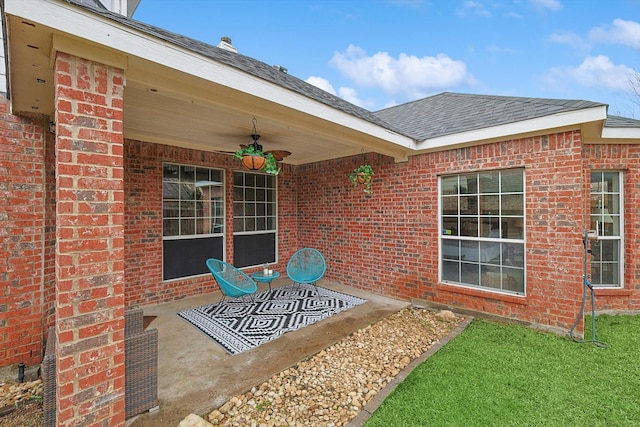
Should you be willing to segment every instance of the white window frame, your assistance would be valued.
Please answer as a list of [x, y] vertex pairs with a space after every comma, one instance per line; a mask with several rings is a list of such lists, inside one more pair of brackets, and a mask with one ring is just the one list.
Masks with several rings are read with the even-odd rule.
[[[625, 224], [624, 217], [624, 173], [618, 170], [592, 170], [590, 174], [590, 184], [594, 174], [601, 174], [601, 178], [606, 174], [616, 174], [618, 178], [618, 192], [612, 191], [604, 191], [604, 188], [595, 192], [590, 189], [590, 193], [588, 209], [590, 218], [590, 229], [596, 231], [598, 237], [596, 241], [591, 241], [590, 268], [589, 270], [591, 283], [593, 287], [607, 289], [616, 289], [624, 287], [624, 262], [625, 258], [624, 247], [624, 228]], [[595, 260], [596, 256], [595, 251], [599, 250], [601, 244], [612, 241], [617, 241], [619, 258], [617, 275], [618, 279], [618, 283], [601, 283], [600, 269], [607, 263]], [[608, 211], [616, 211], [606, 206], [592, 205], [591, 201], [595, 195], [596, 197], [601, 196], [600, 200], [604, 200], [607, 195], [618, 196], [619, 204], [617, 208], [618, 214], [611, 213]], [[611, 236], [604, 232], [607, 222], [617, 220], [619, 221], [619, 231], [618, 235]], [[604, 212], [599, 209], [605, 208]], [[599, 218], [605, 221], [598, 221]]]
[[[526, 296], [526, 244], [525, 240], [526, 232], [526, 201], [525, 168], [514, 168], [512, 169], [488, 170], [442, 175], [438, 180], [438, 217], [440, 234], [439, 239], [439, 281], [443, 283], [485, 291], [518, 296]], [[502, 178], [502, 173], [511, 170], [520, 170], [522, 174], [522, 192], [503, 192], [501, 184], [498, 192], [484, 193], [479, 187], [475, 193], [464, 193], [460, 190], [456, 193], [459, 199], [467, 195], [477, 195], [480, 202], [482, 196], [496, 196], [502, 201], [502, 197], [511, 194], [522, 194], [522, 215], [508, 215], [503, 209], [501, 201], [499, 210], [496, 216], [500, 224], [499, 235], [492, 235], [480, 230], [488, 216], [482, 213], [478, 205], [477, 215], [462, 215], [460, 201], [458, 201], [458, 213], [454, 215], [444, 213], [443, 204], [444, 200], [442, 179], [475, 175], [479, 184], [481, 175], [496, 173]], [[478, 264], [478, 284], [471, 283], [462, 281], [462, 268], [466, 265]], [[522, 290], [515, 290], [509, 289], [505, 282], [509, 269], [518, 271], [522, 280]], [[482, 285], [482, 281], [487, 279], [482, 277], [484, 271], [500, 270], [500, 287]], [[507, 236], [503, 236], [502, 221], [511, 219], [517, 220], [521, 218], [521, 228], [519, 233], [510, 232]], [[467, 220], [477, 218], [478, 227], [477, 236], [464, 235], [461, 228], [463, 218]], [[464, 241], [471, 245], [478, 244], [480, 252], [476, 260], [466, 261], [463, 253]], [[499, 245], [498, 256], [500, 260], [497, 264], [494, 258], [490, 261], [484, 259], [483, 245], [486, 247]], [[451, 280], [445, 276], [445, 262], [450, 265], [459, 264], [459, 280]], [[452, 256], [445, 254], [453, 242], [461, 242], [457, 260]], [[516, 249], [518, 262], [513, 265], [506, 254], [505, 248]], [[454, 217], [458, 218], [458, 229], [454, 230], [444, 223], [444, 217], [451, 221]]]

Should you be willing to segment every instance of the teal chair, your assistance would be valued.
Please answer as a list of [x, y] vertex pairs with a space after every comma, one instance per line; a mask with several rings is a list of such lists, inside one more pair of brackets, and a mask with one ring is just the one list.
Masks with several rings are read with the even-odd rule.
[[303, 248], [294, 253], [288, 262], [286, 269], [288, 277], [295, 283], [301, 283], [314, 285], [319, 296], [318, 288], [316, 284], [324, 275], [326, 271], [326, 263], [324, 257], [318, 250], [311, 248]]
[[253, 302], [253, 295], [257, 290], [257, 285], [255, 281], [245, 273], [232, 265], [217, 259], [211, 258], [206, 261], [207, 266], [221, 289], [222, 295], [220, 302], [224, 301], [225, 297], [236, 298], [247, 296], [251, 296]]

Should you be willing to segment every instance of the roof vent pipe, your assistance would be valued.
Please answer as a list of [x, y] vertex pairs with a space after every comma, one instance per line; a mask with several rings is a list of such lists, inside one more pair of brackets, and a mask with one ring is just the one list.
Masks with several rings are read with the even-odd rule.
[[231, 44], [232, 42], [230, 37], [224, 36], [222, 36], [220, 43], [216, 46], [219, 48], [236, 53], [238, 52], [238, 49]]

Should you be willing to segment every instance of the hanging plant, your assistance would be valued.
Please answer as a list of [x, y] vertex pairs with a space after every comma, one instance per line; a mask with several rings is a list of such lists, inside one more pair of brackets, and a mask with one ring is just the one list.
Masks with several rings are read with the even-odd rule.
[[234, 158], [241, 160], [246, 168], [253, 170], [262, 170], [266, 173], [274, 175], [278, 175], [281, 170], [278, 166], [275, 158], [272, 153], [264, 153], [263, 151], [255, 149], [254, 145], [249, 145], [244, 147], [243, 147], [234, 153]]
[[353, 170], [349, 177], [350, 182], [355, 186], [364, 185], [364, 192], [369, 195], [374, 194], [371, 187], [372, 183], [372, 177], [374, 173], [372, 166], [368, 164], [363, 164]]

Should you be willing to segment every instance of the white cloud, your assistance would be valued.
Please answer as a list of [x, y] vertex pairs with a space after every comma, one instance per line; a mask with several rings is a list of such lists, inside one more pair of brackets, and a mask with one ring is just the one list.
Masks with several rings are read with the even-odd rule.
[[553, 85], [564, 86], [573, 82], [585, 87], [592, 88], [599, 88], [622, 92], [628, 91], [629, 87], [629, 76], [633, 73], [632, 69], [624, 65], [616, 65], [612, 63], [608, 56], [601, 55], [596, 56], [588, 56], [578, 67], [556, 67], [551, 69], [547, 76], [547, 82]]
[[486, 8], [484, 4], [479, 1], [468, 0], [463, 2], [462, 9], [457, 9], [457, 13], [460, 15], [464, 15], [471, 14], [477, 15], [485, 17], [491, 17], [492, 15], [490, 11]]
[[562, 9], [562, 5], [559, 0], [528, 0], [536, 9], [540, 10], [544, 10], [557, 11]]
[[574, 33], [570, 32], [564, 32], [562, 33], [555, 33], [550, 36], [548, 40], [551, 42], [561, 44], [565, 44], [573, 48], [582, 50], [587, 52], [590, 48], [590, 45], [578, 35]]
[[355, 89], [347, 87], [340, 87], [339, 92], [339, 96], [343, 99], [351, 103], [356, 105], [367, 109], [371, 109], [376, 103], [372, 101], [366, 101], [359, 98]]
[[636, 48], [640, 48], [640, 23], [621, 19], [615, 19], [612, 25], [605, 25], [595, 28], [589, 32], [589, 37], [590, 39], [597, 42], [613, 44], [620, 44]]
[[311, 77], [307, 78], [306, 82], [323, 90], [333, 95], [337, 95], [337, 94], [334, 88], [329, 81], [321, 77], [313, 76], [309, 76]]
[[410, 99], [416, 99], [439, 90], [473, 83], [473, 77], [468, 73], [464, 62], [454, 60], [446, 55], [440, 54], [435, 57], [430, 56], [419, 58], [413, 55], [401, 54], [395, 59], [385, 52], [379, 52], [371, 56], [367, 55], [366, 51], [354, 45], [350, 45], [345, 52], [336, 52], [330, 62], [357, 85], [380, 88], [388, 95], [402, 95]]
[[310, 76], [306, 81], [306, 82], [323, 90], [333, 95], [335, 95], [355, 105], [365, 108], [369, 108], [373, 107], [375, 103], [372, 101], [366, 101], [359, 98], [355, 89], [347, 87], [340, 87], [337, 92], [331, 83], [327, 80], [321, 77], [315, 76]]

